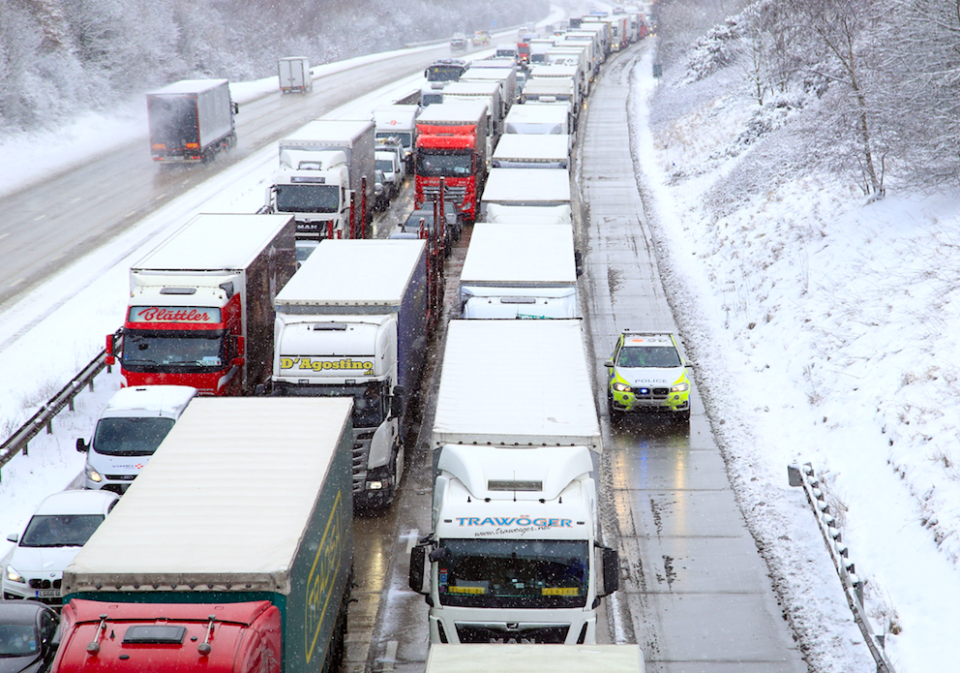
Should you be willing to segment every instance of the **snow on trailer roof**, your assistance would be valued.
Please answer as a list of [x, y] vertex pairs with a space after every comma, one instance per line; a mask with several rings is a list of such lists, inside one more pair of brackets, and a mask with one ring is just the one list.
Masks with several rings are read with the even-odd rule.
[[529, 673], [644, 673], [644, 656], [638, 645], [629, 644], [615, 645], [556, 645], [534, 644], [433, 644], [429, 648], [425, 673], [488, 673], [506, 671], [521, 671]]
[[399, 306], [405, 289], [425, 251], [425, 240], [324, 240], [316, 249], [277, 296], [275, 302], [278, 312], [289, 306]]
[[[503, 282], [538, 284], [576, 284], [577, 280], [574, 253], [572, 228], [548, 224], [501, 224], [475, 223], [460, 279], [461, 285]], [[536, 250], [536, 254], [531, 255], [530, 250]]]
[[184, 80], [170, 84], [162, 88], [153, 91], [147, 92], [146, 96], [165, 95], [177, 95], [199, 93], [207, 91], [228, 84], [228, 80], [224, 79], [196, 79], [192, 80]]
[[[599, 453], [602, 449], [597, 413], [579, 320], [453, 320], [449, 324], [444, 354], [432, 440], [435, 449], [447, 444], [484, 444], [509, 446], [546, 445], [586, 446]], [[545, 381], [538, 381], [530, 378], [535, 371], [550, 372]]]
[[276, 591], [279, 586], [289, 590], [289, 574], [342, 434], [350, 428], [353, 401], [348, 398], [200, 398], [193, 400], [123, 498], [83, 548], [64, 574], [64, 590], [68, 593], [104, 586], [143, 585], [166, 578], [179, 587], [196, 578], [198, 584], [230, 582], [253, 585], [250, 590]]
[[568, 135], [504, 134], [500, 139], [491, 161], [501, 160], [554, 161], [562, 161], [569, 158], [569, 144]]
[[559, 124], [567, 122], [569, 111], [569, 104], [558, 104], [556, 105], [513, 105], [505, 120], [505, 124], [555, 123]]
[[463, 81], [449, 82], [443, 89], [443, 94], [492, 95], [499, 92], [500, 88], [500, 83], [492, 80], [485, 80], [481, 81]]
[[146, 270], [168, 271], [189, 270], [207, 271], [233, 269], [245, 269], [278, 234], [284, 227], [292, 225], [293, 216], [284, 214], [199, 214], [178, 230], [131, 267], [131, 271]]
[[394, 126], [398, 126], [402, 128], [409, 128], [413, 126], [419, 109], [418, 105], [412, 105], [394, 104], [396, 105], [385, 106], [374, 110], [374, 118], [377, 129], [388, 129]]
[[457, 101], [457, 102], [433, 104], [423, 109], [417, 117], [417, 123], [440, 124], [473, 124], [486, 117], [487, 111], [487, 104], [481, 101]]
[[494, 168], [489, 171], [482, 198], [482, 203], [512, 204], [517, 205], [541, 203], [551, 204], [570, 203], [571, 197], [569, 171], [565, 169], [555, 169], [551, 170], [520, 168]]
[[373, 127], [373, 120], [346, 120], [318, 119], [309, 122], [299, 129], [284, 137], [282, 141], [286, 142], [293, 141], [311, 141], [315, 140], [334, 141], [351, 141]]

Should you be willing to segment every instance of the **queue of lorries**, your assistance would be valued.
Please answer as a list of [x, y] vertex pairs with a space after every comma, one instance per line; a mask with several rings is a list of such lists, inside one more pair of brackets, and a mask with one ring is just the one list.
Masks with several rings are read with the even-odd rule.
[[[128, 309], [121, 332], [107, 336], [108, 362], [119, 360], [122, 388], [104, 411], [90, 441], [78, 440], [77, 449], [88, 454], [83, 486], [124, 495], [66, 570], [47, 602], [63, 602], [63, 622], [53, 672], [119, 671], [131, 666], [158, 673], [195, 670], [280, 673], [335, 672], [343, 653], [353, 562], [352, 519], [355, 509], [387, 508], [398, 494], [431, 332], [440, 322], [447, 215], [474, 224], [445, 341], [430, 444], [434, 458], [432, 527], [410, 553], [409, 586], [426, 597], [431, 641], [427, 671], [502, 670], [504, 654], [532, 669], [644, 671], [637, 646], [596, 646], [598, 609], [620, 583], [619, 553], [605, 545], [598, 515], [597, 469], [603, 448], [580, 317], [580, 260], [573, 229], [570, 170], [579, 114], [603, 58], [641, 36], [644, 12], [628, 10], [618, 19], [593, 14], [550, 37], [526, 37], [530, 52], [473, 61], [445, 59], [429, 65], [419, 105], [392, 105], [376, 111], [374, 120], [315, 120], [278, 143], [279, 167], [260, 213], [198, 215], [131, 267]], [[376, 165], [389, 159], [399, 185], [405, 170], [413, 170], [416, 209], [436, 208], [437, 225], [368, 241]], [[280, 61], [282, 90], [309, 91], [306, 58]], [[640, 387], [620, 394], [624, 409], [642, 404]], [[549, 385], [530, 381], [532, 363], [550, 370]], [[513, 642], [496, 652], [483, 647], [459, 654], [454, 646]], [[310, 256], [297, 260], [298, 239], [316, 242]], [[560, 654], [543, 644], [567, 645]]]

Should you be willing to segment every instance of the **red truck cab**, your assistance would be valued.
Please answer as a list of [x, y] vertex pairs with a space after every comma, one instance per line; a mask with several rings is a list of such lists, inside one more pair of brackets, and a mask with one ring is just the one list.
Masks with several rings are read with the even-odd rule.
[[296, 271], [295, 226], [293, 214], [200, 214], [130, 268], [130, 290], [123, 330], [122, 351], [112, 334], [107, 337], [107, 365], [120, 356], [122, 386], [181, 385], [197, 388], [199, 396], [251, 394], [257, 384], [268, 382], [272, 368], [274, 315], [272, 300]]
[[424, 109], [417, 118], [417, 145], [415, 165], [415, 207], [420, 210], [424, 203], [438, 199], [441, 178], [445, 179], [446, 199], [454, 201], [467, 220], [475, 220], [478, 214], [478, 203], [487, 172], [486, 146], [487, 142], [487, 104], [478, 101], [434, 104]]
[[63, 608], [61, 631], [64, 635], [51, 668], [52, 673], [201, 673], [281, 673], [282, 623], [280, 610], [268, 601], [217, 604], [143, 603], [104, 602], [75, 599]]

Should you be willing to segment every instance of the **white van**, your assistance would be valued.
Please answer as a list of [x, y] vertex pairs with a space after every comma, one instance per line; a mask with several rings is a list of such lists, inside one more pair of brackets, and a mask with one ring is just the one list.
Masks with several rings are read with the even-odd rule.
[[87, 444], [81, 437], [77, 439], [76, 450], [87, 454], [85, 469], [84, 488], [108, 490], [122, 495], [140, 472], [197, 392], [195, 388], [183, 386], [155, 385], [120, 389], [112, 398], [98, 420], [91, 443]]

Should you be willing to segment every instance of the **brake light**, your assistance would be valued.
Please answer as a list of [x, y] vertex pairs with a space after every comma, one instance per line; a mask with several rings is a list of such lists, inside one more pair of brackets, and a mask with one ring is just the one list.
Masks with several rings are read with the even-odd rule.
[[188, 149], [199, 149], [199, 144], [197, 143], [186, 143], [185, 147]]

